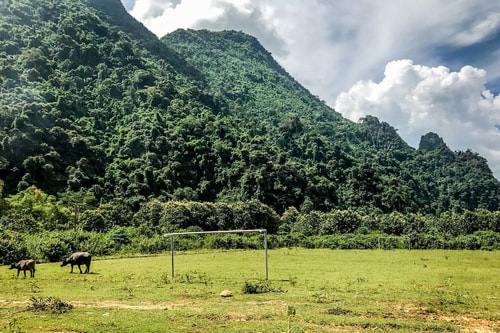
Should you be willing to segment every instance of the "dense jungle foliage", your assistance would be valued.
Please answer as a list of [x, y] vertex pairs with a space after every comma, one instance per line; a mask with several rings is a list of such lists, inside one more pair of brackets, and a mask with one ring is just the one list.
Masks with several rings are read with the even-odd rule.
[[302, 87], [280, 67], [254, 37], [233, 31], [216, 32], [188, 30], [179, 30], [161, 38], [167, 45], [177, 51], [206, 76], [210, 93], [224, 100], [232, 109], [231, 117], [253, 130], [252, 139], [259, 138], [263, 144], [255, 148], [267, 163], [247, 163], [244, 179], [252, 180], [254, 198], [269, 204], [279, 212], [291, 206], [303, 209], [365, 208], [386, 213], [394, 211], [438, 214], [445, 211], [481, 208], [499, 210], [500, 187], [483, 158], [472, 152], [452, 152], [437, 134], [429, 133], [423, 136], [418, 150], [409, 147], [389, 124], [368, 115], [356, 124], [345, 120]]
[[[103, 203], [92, 209], [86, 208], [85, 198], [81, 197], [71, 204], [62, 202], [33, 186], [3, 200], [0, 228], [0, 264], [7, 264], [24, 257], [30, 257], [40, 261], [58, 261], [70, 252], [84, 249], [98, 256], [125, 253], [158, 253], [170, 250], [170, 237], [164, 237], [165, 233], [184, 231], [260, 229], [265, 228], [268, 233], [268, 248], [289, 247], [344, 249], [441, 249], [500, 250], [500, 211], [493, 212], [483, 209], [458, 213], [449, 212], [436, 216], [414, 213], [366, 214], [350, 210], [340, 210], [300, 212], [291, 206], [281, 216], [268, 206], [256, 200], [229, 203], [223, 202], [205, 203], [190, 201], [164, 201], [152, 200], [144, 204], [133, 214], [124, 205]], [[263, 249], [263, 237], [259, 234], [211, 234], [180, 236], [175, 238], [176, 250], [223, 249]]]
[[57, 260], [66, 250], [93, 244], [101, 255], [125, 248], [148, 252], [164, 249], [163, 232], [193, 228], [206, 230], [265, 227], [276, 236], [273, 245], [346, 246], [343, 240], [322, 240], [350, 235], [370, 249], [381, 235], [411, 235], [415, 245], [430, 234], [433, 246], [477, 248], [494, 248], [498, 242], [500, 183], [493, 176], [485, 159], [472, 151], [452, 152], [436, 133], [423, 135], [418, 150], [407, 145], [390, 125], [368, 115], [356, 124], [343, 118], [295, 81], [252, 36], [233, 31], [219, 32], [180, 30], [159, 39], [127, 14], [119, 0], [37, 0], [0, 0], [0, 210], [1, 258], [25, 251], [42, 260]]

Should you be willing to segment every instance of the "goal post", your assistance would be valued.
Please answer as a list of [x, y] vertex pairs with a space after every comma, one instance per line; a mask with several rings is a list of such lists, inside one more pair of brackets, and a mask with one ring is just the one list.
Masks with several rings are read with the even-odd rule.
[[184, 232], [168, 233], [164, 234], [164, 237], [170, 237], [171, 253], [171, 272], [172, 280], [174, 277], [175, 268], [174, 265], [174, 237], [177, 236], [189, 235], [202, 234], [212, 234], [235, 233], [260, 233], [264, 235], [264, 239], [265, 263], [265, 277], [268, 281], [268, 256], [267, 233], [267, 229], [249, 229], [247, 230], [233, 230], [211, 231], [204, 231]]

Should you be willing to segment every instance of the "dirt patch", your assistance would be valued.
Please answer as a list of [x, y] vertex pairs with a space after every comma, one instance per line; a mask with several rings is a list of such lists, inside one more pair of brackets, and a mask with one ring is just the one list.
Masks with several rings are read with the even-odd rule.
[[210, 315], [205, 318], [215, 321], [245, 321], [249, 320], [247, 316], [241, 313], [233, 312], [229, 312], [221, 315]]
[[429, 313], [428, 309], [423, 307], [418, 307], [411, 304], [406, 304], [395, 307], [397, 311], [393, 314], [393, 318], [402, 318], [423, 319], [427, 321], [444, 321], [460, 327], [462, 332], [471, 333], [500, 333], [500, 321], [477, 318], [471, 316], [461, 315], [452, 316], [435, 313]]
[[188, 308], [196, 312], [202, 312], [202, 309], [194, 302], [187, 301], [183, 301], [167, 303], [154, 303], [144, 302], [137, 304], [132, 304], [116, 301], [108, 301], [86, 302], [73, 301], [70, 303], [76, 307], [85, 308], [117, 309], [145, 310], [172, 310], [176, 308]]
[[[94, 308], [121, 309], [144, 310], [172, 310], [176, 308], [187, 308], [193, 311], [201, 313], [204, 310], [195, 302], [185, 300], [187, 301], [182, 301], [167, 303], [158, 303], [142, 302], [138, 304], [132, 304], [116, 301], [99, 301], [95, 302], [87, 301], [69, 301], [70, 304], [77, 308]], [[29, 301], [9, 301], [0, 299], [0, 307], [23, 307], [28, 305]]]
[[0, 308], [25, 308], [29, 305], [28, 301], [14, 301], [4, 300], [0, 300]]
[[500, 321], [492, 321], [485, 319], [481, 319], [465, 316], [461, 316], [437, 316], [437, 319], [440, 320], [450, 322], [459, 326], [463, 329], [463, 332], [478, 333], [496, 333], [500, 332]]
[[0, 307], [2, 307], [6, 305], [10, 305], [9, 304], [16, 306], [14, 305], [20, 305], [27, 304], [27, 302], [25, 301], [12, 301], [4, 300], [0, 300]]
[[85, 308], [98, 308], [121, 309], [144, 310], [171, 310], [174, 306], [171, 304], [164, 304], [144, 303], [133, 305], [125, 303], [113, 301], [93, 302], [90, 303], [86, 302], [74, 302], [73, 300], [72, 304], [76, 307]]

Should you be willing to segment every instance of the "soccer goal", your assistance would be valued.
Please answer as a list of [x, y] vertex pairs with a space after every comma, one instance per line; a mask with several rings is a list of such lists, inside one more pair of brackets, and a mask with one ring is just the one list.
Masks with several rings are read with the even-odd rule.
[[410, 250], [411, 248], [410, 238], [406, 236], [382, 236], [378, 237], [378, 249], [386, 250], [393, 249], [406, 249]]
[[264, 235], [264, 241], [263, 239], [264, 244], [265, 260], [265, 279], [268, 280], [268, 257], [267, 234], [267, 229], [251, 229], [247, 230], [234, 230], [212, 231], [186, 232], [168, 233], [163, 235], [166, 237], [170, 237], [171, 247], [171, 275], [174, 279], [175, 266], [174, 261], [174, 243], [175, 245], [174, 238], [176, 236], [190, 235], [201, 234], [212, 234], [235, 233], [260, 233]]

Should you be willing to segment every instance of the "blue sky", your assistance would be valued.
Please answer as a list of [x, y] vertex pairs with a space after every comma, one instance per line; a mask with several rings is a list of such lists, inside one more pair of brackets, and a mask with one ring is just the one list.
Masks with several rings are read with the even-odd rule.
[[452, 150], [472, 150], [487, 158], [496, 178], [500, 178], [500, 0], [465, 1], [445, 0], [272, 0], [122, 0], [129, 13], [160, 37], [178, 28], [186, 28], [219, 30], [228, 29], [240, 30], [257, 37], [283, 67], [309, 90], [346, 117], [354, 121], [368, 114], [373, 115], [395, 127], [400, 135], [412, 146], [417, 147], [421, 136], [431, 131], [440, 135]]
[[[482, 41], [466, 46], [457, 46], [451, 47], [447, 45], [437, 46], [433, 51], [435, 58], [439, 60], [440, 63], [445, 65], [454, 70], [458, 70], [465, 65], [469, 65], [480, 68], [485, 68], [489, 72], [493, 73], [498, 70], [497, 68], [500, 64], [498, 60], [500, 47], [500, 30], [497, 26], [497, 30]], [[486, 85], [488, 89], [496, 94], [500, 93], [500, 77], [496, 76], [495, 78], [493, 75]]]

